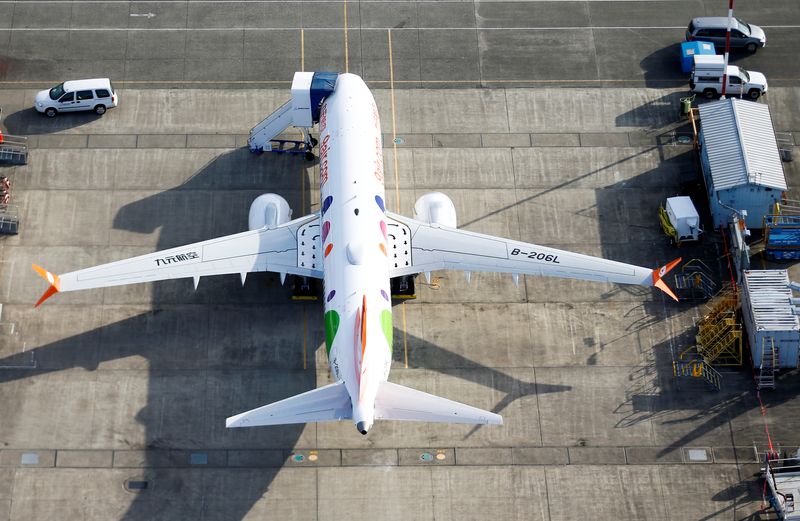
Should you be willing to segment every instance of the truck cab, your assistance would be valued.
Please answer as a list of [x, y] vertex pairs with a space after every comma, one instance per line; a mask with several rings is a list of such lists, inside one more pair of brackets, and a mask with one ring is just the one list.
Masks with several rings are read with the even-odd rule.
[[[722, 93], [722, 79], [724, 67], [724, 57], [717, 55], [695, 55], [690, 81], [690, 90], [696, 93], [700, 93], [707, 98], [712, 98]], [[726, 94], [738, 96], [743, 95], [754, 100], [767, 93], [768, 87], [766, 78], [762, 73], [754, 71], [748, 71], [738, 66], [728, 65], [727, 70], [727, 79]]]

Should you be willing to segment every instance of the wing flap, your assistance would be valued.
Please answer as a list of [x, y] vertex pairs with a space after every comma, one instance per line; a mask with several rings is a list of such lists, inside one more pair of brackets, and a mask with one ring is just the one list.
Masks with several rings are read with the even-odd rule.
[[387, 382], [382, 382], [378, 390], [375, 405], [375, 418], [385, 420], [418, 421], [441, 423], [485, 424], [499, 425], [503, 424], [502, 416], [494, 413], [393, 383]]
[[343, 382], [338, 382], [320, 388], [232, 416], [226, 419], [226, 427], [231, 428], [317, 422], [334, 421], [352, 418], [352, 409], [350, 397]]

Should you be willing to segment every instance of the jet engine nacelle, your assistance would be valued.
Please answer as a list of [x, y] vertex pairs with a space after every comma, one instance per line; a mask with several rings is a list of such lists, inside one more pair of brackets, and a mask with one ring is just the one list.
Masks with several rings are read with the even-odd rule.
[[446, 195], [440, 192], [431, 192], [424, 195], [417, 200], [414, 206], [414, 215], [416, 219], [432, 224], [437, 224], [448, 227], [457, 228], [457, 220], [455, 207], [451, 199]]
[[292, 211], [287, 202], [283, 197], [273, 193], [268, 193], [258, 196], [252, 203], [249, 210], [249, 230], [255, 230], [265, 227], [274, 228], [291, 220]]

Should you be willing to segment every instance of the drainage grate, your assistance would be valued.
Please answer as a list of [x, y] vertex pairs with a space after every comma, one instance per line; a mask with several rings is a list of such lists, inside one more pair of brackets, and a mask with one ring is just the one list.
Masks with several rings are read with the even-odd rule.
[[39, 465], [39, 454], [35, 452], [30, 452], [28, 453], [23, 453], [21, 456], [21, 465]]
[[190, 461], [191, 465], [208, 465], [208, 453], [191, 453], [190, 457]]
[[693, 462], [706, 462], [710, 460], [708, 453], [706, 449], [688, 449], [687, 451], [688, 459]]
[[126, 483], [126, 488], [130, 490], [144, 490], [148, 488], [148, 481], [130, 480]]

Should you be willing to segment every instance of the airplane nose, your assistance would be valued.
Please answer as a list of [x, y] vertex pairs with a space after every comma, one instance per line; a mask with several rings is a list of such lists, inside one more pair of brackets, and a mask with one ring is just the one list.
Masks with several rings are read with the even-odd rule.
[[357, 429], [362, 435], [366, 435], [370, 427], [365, 421], [361, 421], [356, 424]]

